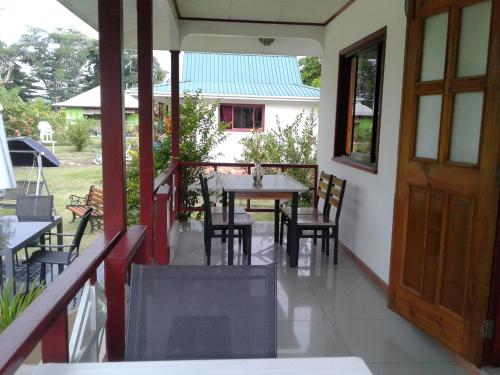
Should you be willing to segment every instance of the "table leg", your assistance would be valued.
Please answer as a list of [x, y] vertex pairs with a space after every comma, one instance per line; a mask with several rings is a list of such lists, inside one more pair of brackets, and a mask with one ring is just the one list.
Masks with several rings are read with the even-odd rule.
[[275, 243], [279, 242], [280, 221], [280, 200], [275, 200], [274, 215], [274, 241]]
[[[227, 192], [225, 191], [223, 191], [222, 196], [222, 205], [223, 207], [227, 207], [228, 203], [228, 199]], [[226, 230], [222, 230], [222, 243], [225, 243], [226, 241]]]
[[[63, 224], [62, 219], [57, 225], [57, 232], [58, 236], [57, 237], [57, 245], [64, 245], [64, 237], [59, 235], [63, 233]], [[59, 274], [63, 272], [64, 268], [64, 266], [62, 265], [58, 265], [58, 272]], [[60, 247], [59, 251], [63, 251], [62, 247], [61, 249]]]
[[289, 265], [293, 268], [297, 267], [298, 263], [299, 241], [299, 237], [297, 231], [297, 222], [298, 214], [297, 216], [298, 206], [298, 193], [294, 191], [292, 199], [291, 216], [288, 231], [288, 240], [287, 247], [289, 250]]
[[234, 203], [235, 193], [233, 192], [229, 192], [229, 201], [228, 224], [228, 263], [229, 265], [233, 265], [234, 252]]
[[[8, 252], [10, 253], [4, 252], [5, 258], [5, 264], [6, 280], [7, 282], [11, 280], [12, 280], [13, 286], [13, 293], [17, 292], [16, 291], [16, 282], [14, 278], [15, 278], [15, 261], [14, 256], [15, 256], [14, 252]], [[1, 277], [1, 272], [0, 275]]]

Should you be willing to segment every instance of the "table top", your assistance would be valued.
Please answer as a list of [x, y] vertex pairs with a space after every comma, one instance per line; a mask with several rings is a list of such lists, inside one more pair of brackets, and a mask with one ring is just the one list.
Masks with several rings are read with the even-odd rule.
[[0, 251], [7, 250], [14, 251], [18, 250], [31, 242], [33, 238], [37, 238], [48, 230], [63, 221], [61, 216], [55, 216], [52, 221], [19, 221], [17, 216], [6, 215], [8, 216], [0, 216]]
[[229, 175], [218, 174], [223, 188], [227, 192], [250, 193], [262, 192], [269, 193], [282, 193], [305, 192], [309, 190], [306, 186], [289, 176], [284, 174], [272, 175], [264, 175], [262, 179], [262, 186], [254, 186], [253, 176], [249, 175], [237, 175], [227, 174]]
[[294, 358], [260, 359], [207, 360], [202, 360], [143, 362], [112, 362], [68, 364], [42, 364], [37, 367], [34, 373], [36, 375], [56, 375], [61, 374], [72, 375], [91, 374], [95, 375], [106, 374], [115, 374], [119, 375], [132, 374], [153, 374], [160, 373], [174, 375], [180, 374], [185, 375], [241, 375], [245, 374], [294, 375], [312, 374], [319, 375], [373, 375], [362, 359], [355, 357], [322, 357], [320, 358]]

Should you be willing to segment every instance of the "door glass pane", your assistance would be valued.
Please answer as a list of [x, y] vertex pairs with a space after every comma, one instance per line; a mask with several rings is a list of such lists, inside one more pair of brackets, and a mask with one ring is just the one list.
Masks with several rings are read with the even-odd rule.
[[486, 74], [488, 51], [491, 13], [491, 1], [486, 1], [470, 6], [463, 8], [461, 17], [460, 36], [457, 75], [460, 77]]
[[421, 81], [436, 80], [444, 79], [445, 60], [447, 39], [448, 19], [448, 13], [443, 13], [438, 15], [426, 18], [424, 28], [423, 47], [422, 56]]
[[433, 159], [437, 160], [441, 117], [442, 95], [419, 96], [416, 142], [415, 151], [415, 156], [417, 157]]
[[482, 116], [483, 100], [484, 93], [480, 92], [464, 93], [456, 94], [454, 100], [453, 122], [450, 155], [450, 161], [477, 164], [480, 140]]

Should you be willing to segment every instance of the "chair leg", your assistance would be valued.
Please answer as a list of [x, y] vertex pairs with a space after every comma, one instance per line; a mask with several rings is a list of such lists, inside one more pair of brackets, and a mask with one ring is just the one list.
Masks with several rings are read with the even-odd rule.
[[222, 230], [222, 234], [221, 241], [222, 243], [226, 243], [227, 236], [226, 231], [227, 230]]
[[339, 246], [338, 229], [336, 226], [333, 230], [334, 236], [334, 265], [337, 265], [338, 263], [338, 248]]
[[330, 236], [329, 229], [326, 229], [325, 232], [325, 243], [326, 251], [326, 255], [329, 256], [329, 242]]
[[239, 229], [238, 232], [238, 243], [241, 244], [242, 244], [242, 229]]
[[26, 292], [29, 292], [30, 274], [29, 276], [30, 268], [30, 264], [28, 260], [26, 263], [27, 270], [26, 271]]
[[40, 282], [46, 282], [46, 267], [45, 263], [41, 263], [40, 274]]
[[279, 242], [281, 246], [283, 243], [283, 235], [285, 223], [286, 218], [284, 214], [282, 212], [281, 217], [281, 229], [279, 235]]
[[76, 216], [75, 213], [72, 212], [72, 218], [71, 223], [72, 223], [76, 220]]
[[205, 249], [207, 260], [207, 265], [210, 265], [211, 257], [211, 244], [212, 240], [211, 236], [207, 236], [207, 240], [205, 244]]
[[323, 229], [321, 232], [321, 252], [324, 253], [325, 253], [326, 249], [326, 244], [325, 237], [324, 233], [325, 233]]
[[313, 243], [315, 246], [317, 243], [317, 234], [318, 236], [317, 230], [314, 230], [314, 234]]
[[252, 227], [249, 227], [246, 232], [247, 250], [247, 261], [248, 265], [251, 265], [251, 258], [252, 250], [251, 252], [252, 244]]
[[[244, 229], [243, 230], [243, 254], [246, 255], [248, 254], [248, 243], [247, 239], [248, 237], [248, 229], [246, 228]], [[240, 228], [239, 233], [241, 233], [241, 229]], [[241, 241], [240, 242], [241, 244]]]

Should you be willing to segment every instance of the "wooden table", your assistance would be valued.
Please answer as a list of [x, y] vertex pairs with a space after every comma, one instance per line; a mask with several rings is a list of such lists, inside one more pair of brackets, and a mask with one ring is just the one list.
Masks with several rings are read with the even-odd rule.
[[289, 255], [289, 263], [290, 267], [296, 267], [298, 262], [299, 239], [296, 231], [297, 219], [298, 197], [299, 193], [307, 192], [308, 188], [299, 182], [284, 174], [272, 175], [263, 175], [262, 186], [255, 186], [252, 175], [228, 175], [218, 174], [223, 190], [223, 204], [228, 206], [229, 211], [228, 234], [228, 263], [233, 265], [234, 249], [234, 198], [247, 199], [271, 199], [275, 201], [274, 239], [277, 243], [279, 240], [279, 230], [280, 200], [291, 200], [292, 204], [291, 211], [292, 211], [287, 233], [287, 252]]
[[[42, 244], [44, 243], [42, 236], [45, 233], [50, 231], [53, 227], [57, 226], [57, 233], [63, 233], [63, 222], [62, 217], [56, 216], [50, 221], [20, 221], [17, 216], [12, 216], [0, 216], [0, 257], [5, 257], [6, 267], [5, 266], [7, 280], [15, 278], [15, 268], [14, 261], [15, 253], [40, 239]], [[57, 244], [62, 245], [63, 238], [57, 235]]]
[[33, 373], [37, 375], [82, 375], [87, 374], [98, 375], [105, 374], [128, 375], [135, 374], [139, 375], [148, 374], [191, 375], [240, 375], [253, 374], [276, 375], [302, 375], [306, 374], [323, 375], [373, 375], [361, 358], [353, 357], [322, 357], [320, 358], [294, 358], [260, 359], [209, 360], [202, 360], [143, 362], [113, 362], [66, 364], [40, 364]]

